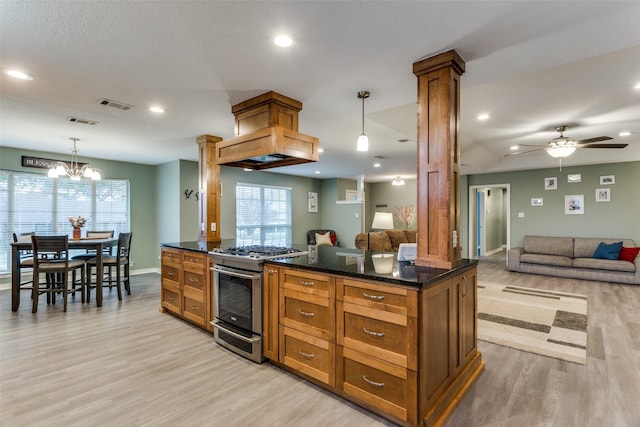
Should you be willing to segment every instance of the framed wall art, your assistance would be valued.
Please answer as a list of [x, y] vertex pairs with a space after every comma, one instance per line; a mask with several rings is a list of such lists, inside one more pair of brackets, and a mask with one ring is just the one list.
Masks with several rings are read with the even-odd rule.
[[568, 174], [567, 177], [567, 182], [570, 183], [577, 183], [581, 182], [581, 174]]
[[565, 214], [569, 215], [584, 214], [584, 195], [565, 195]]
[[548, 177], [544, 179], [544, 189], [547, 190], [556, 190], [557, 188], [557, 177]]
[[318, 212], [318, 196], [317, 192], [308, 192], [308, 212]]
[[600, 176], [600, 185], [608, 185], [615, 184], [615, 175], [609, 175], [605, 176]]
[[543, 206], [543, 198], [532, 198], [531, 201], [531, 206]]
[[600, 188], [595, 190], [595, 201], [598, 202], [610, 202], [610, 188]]

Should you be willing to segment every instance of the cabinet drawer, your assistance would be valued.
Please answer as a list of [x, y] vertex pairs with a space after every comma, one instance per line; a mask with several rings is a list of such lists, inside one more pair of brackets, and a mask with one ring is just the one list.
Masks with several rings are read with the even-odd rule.
[[200, 273], [196, 273], [189, 271], [184, 271], [183, 277], [184, 277], [183, 285], [186, 287], [190, 287], [195, 288], [200, 290], [204, 290], [206, 285], [206, 280], [204, 275]]
[[162, 280], [163, 282], [167, 280], [173, 282], [177, 285], [178, 284], [180, 279], [179, 276], [180, 273], [179, 268], [171, 265], [164, 264], [161, 269], [162, 275]]
[[417, 376], [414, 372], [346, 348], [339, 348], [342, 370], [338, 374], [338, 386], [347, 394], [403, 420], [413, 421], [416, 412], [414, 403], [417, 383]]
[[334, 369], [335, 351], [335, 345], [325, 340], [313, 337], [296, 330], [282, 326], [280, 326], [280, 358], [285, 365], [326, 384], [333, 386], [335, 385], [335, 373]]
[[343, 278], [337, 279], [337, 292], [336, 299], [384, 311], [417, 317], [417, 292], [410, 289]]
[[181, 258], [181, 251], [174, 249], [162, 248], [162, 265], [170, 264], [178, 266], [182, 263]]
[[199, 324], [203, 324], [205, 317], [205, 306], [204, 302], [189, 298], [185, 296], [184, 298], [183, 311], [183, 316], [188, 319]]
[[340, 324], [342, 325], [338, 339], [338, 344], [362, 352], [405, 368], [416, 369], [414, 358], [409, 356], [417, 344], [411, 332], [415, 326], [410, 318], [400, 316], [392, 322], [381, 320], [381, 317], [377, 316], [381, 312], [374, 310], [352, 310], [353, 308], [360, 309], [360, 307], [343, 303], [339, 303]]
[[184, 251], [182, 254], [182, 260], [183, 268], [186, 269], [197, 272], [202, 272], [208, 267], [207, 262], [208, 258], [207, 254], [189, 251]]
[[333, 279], [325, 275], [317, 274], [310, 272], [286, 269], [283, 269], [281, 273], [280, 282], [281, 287], [292, 289], [308, 294], [310, 294], [334, 298]]
[[172, 312], [177, 314], [181, 314], [181, 297], [179, 291], [163, 285], [161, 291], [161, 306]]
[[288, 289], [284, 289], [280, 297], [280, 323], [284, 325], [324, 339], [334, 341], [335, 339], [335, 309], [334, 300], [312, 295], [308, 295]]

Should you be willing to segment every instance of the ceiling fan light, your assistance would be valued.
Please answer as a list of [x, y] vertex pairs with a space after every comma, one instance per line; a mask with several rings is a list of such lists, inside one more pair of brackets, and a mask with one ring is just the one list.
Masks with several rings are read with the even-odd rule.
[[549, 155], [555, 158], [559, 158], [566, 157], [570, 155], [575, 151], [576, 147], [574, 146], [556, 146], [558, 147], [553, 147], [546, 150]]
[[363, 133], [358, 137], [357, 142], [357, 151], [368, 151], [369, 147], [369, 143], [367, 135]]

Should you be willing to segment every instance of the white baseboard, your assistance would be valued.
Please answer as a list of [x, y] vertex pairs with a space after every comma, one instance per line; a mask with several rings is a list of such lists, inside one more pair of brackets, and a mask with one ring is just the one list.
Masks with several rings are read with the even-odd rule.
[[[12, 274], [9, 273], [0, 275], [0, 290], [11, 290], [11, 275]], [[130, 271], [131, 276], [139, 275], [144, 274], [151, 273], [155, 273], [160, 274], [161, 272], [160, 268], [148, 268], [146, 269], [135, 269]]]

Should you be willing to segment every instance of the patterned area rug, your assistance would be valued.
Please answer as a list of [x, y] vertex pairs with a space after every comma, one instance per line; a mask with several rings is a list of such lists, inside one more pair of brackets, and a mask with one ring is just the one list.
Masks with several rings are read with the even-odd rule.
[[581, 364], [586, 365], [587, 325], [587, 297], [583, 295], [505, 285], [486, 282], [478, 282], [478, 339], [533, 353]]

